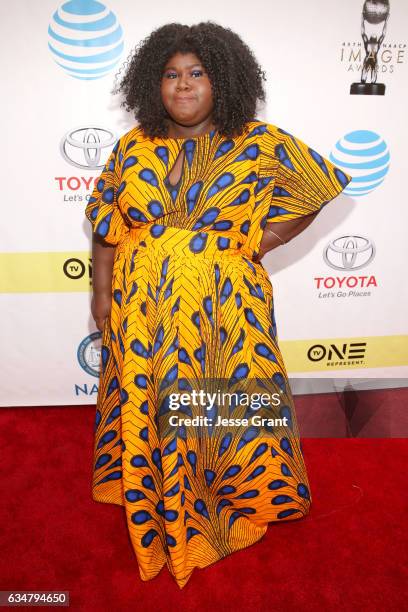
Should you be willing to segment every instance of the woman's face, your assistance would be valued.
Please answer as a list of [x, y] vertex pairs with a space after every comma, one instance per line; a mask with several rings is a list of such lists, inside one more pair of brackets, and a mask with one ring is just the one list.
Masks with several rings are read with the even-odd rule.
[[191, 53], [182, 54], [178, 52], [169, 59], [164, 68], [161, 83], [161, 95], [163, 104], [171, 119], [178, 124], [185, 126], [194, 126], [203, 122], [207, 119], [211, 120], [211, 116], [213, 109], [213, 103], [211, 83], [203, 65], [195, 54]]

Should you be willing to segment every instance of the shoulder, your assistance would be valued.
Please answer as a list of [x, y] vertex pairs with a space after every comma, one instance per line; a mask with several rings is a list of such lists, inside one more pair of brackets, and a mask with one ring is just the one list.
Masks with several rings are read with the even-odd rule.
[[300, 138], [287, 130], [274, 124], [268, 123], [264, 123], [265, 128], [260, 146], [262, 151], [269, 156], [274, 155], [279, 158], [280, 161], [284, 161], [288, 155], [295, 158], [304, 156], [309, 149], [308, 145]]
[[246, 139], [251, 138], [258, 139], [256, 140], [262, 139], [265, 133], [270, 133], [277, 129], [276, 126], [264, 121], [257, 120], [253, 120], [245, 123], [243, 130], [243, 134]]
[[121, 170], [125, 159], [130, 156], [135, 155], [137, 146], [145, 137], [140, 126], [136, 125], [117, 138], [114, 146], [112, 152], [114, 159], [115, 168]]
[[264, 158], [267, 158], [269, 166], [270, 160], [276, 157], [276, 149], [278, 145], [282, 143], [282, 137], [283, 131], [275, 124], [265, 121], [253, 120], [255, 121], [248, 122], [245, 127], [245, 143], [250, 139], [251, 144], [256, 146], [260, 159], [261, 167], [265, 162]]
[[245, 129], [246, 139], [251, 138], [257, 142], [262, 152], [265, 151], [270, 154], [270, 149], [283, 142], [286, 136], [290, 136], [290, 134], [278, 126], [272, 123], [265, 121], [255, 120], [247, 123]]
[[262, 125], [264, 125], [262, 141], [266, 143], [278, 143], [284, 140], [286, 135], [290, 135], [287, 131], [275, 124], [266, 122]]
[[247, 124], [249, 131], [249, 136], [254, 136], [258, 151], [259, 165], [259, 177], [274, 175], [278, 170], [281, 156], [281, 149], [285, 136], [287, 132], [275, 124], [264, 121], [254, 121]]
[[134, 143], [139, 140], [145, 137], [141, 128], [141, 127], [137, 124], [127, 131], [118, 138], [115, 147], [122, 149], [132, 145], [130, 143]]

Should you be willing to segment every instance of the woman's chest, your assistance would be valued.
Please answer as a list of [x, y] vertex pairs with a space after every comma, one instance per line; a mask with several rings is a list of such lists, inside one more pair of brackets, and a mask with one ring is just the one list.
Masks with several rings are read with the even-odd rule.
[[123, 154], [121, 165], [120, 185], [117, 196], [119, 207], [130, 223], [155, 221], [167, 215], [175, 214], [184, 218], [189, 225], [196, 224], [200, 218], [203, 225], [215, 224], [215, 230], [219, 227], [224, 229], [242, 223], [249, 218], [254, 205], [258, 184], [259, 148], [256, 143], [242, 143], [238, 145], [233, 141], [224, 140], [211, 143], [203, 143], [187, 140], [182, 144], [173, 144], [169, 146], [141, 143], [131, 148]]

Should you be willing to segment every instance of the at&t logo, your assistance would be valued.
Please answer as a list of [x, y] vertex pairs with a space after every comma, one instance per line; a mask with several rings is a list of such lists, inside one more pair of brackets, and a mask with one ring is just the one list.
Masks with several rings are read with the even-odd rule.
[[367, 130], [357, 130], [347, 134], [336, 143], [334, 150], [329, 156], [329, 160], [336, 165], [352, 175], [352, 180], [343, 191], [344, 194], [354, 197], [358, 197], [366, 195], [378, 187], [384, 180], [388, 172], [390, 164], [390, 156], [388, 145], [380, 135], [375, 132]]
[[124, 48], [122, 27], [118, 22], [116, 15], [101, 2], [94, 0], [71, 0], [62, 4], [53, 15], [48, 31], [48, 46], [56, 62], [69, 76], [82, 80], [95, 80], [107, 75], [117, 64]]

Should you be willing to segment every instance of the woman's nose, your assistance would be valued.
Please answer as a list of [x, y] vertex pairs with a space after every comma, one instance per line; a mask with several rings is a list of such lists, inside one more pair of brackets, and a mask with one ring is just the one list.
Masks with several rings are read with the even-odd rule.
[[185, 88], [189, 88], [190, 86], [189, 80], [187, 75], [183, 76], [183, 75], [179, 77], [177, 84], [177, 88], [183, 89]]

